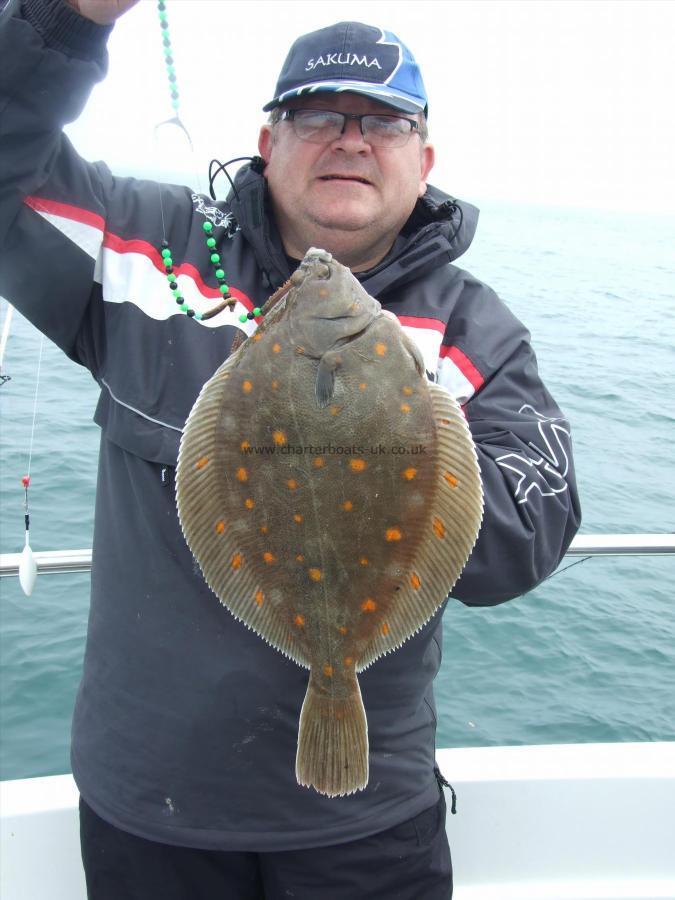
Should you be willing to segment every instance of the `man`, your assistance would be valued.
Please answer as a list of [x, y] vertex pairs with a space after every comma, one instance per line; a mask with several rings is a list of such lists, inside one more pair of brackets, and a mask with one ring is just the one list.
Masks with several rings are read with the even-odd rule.
[[[94, 81], [104, 76], [107, 25], [132, 4], [127, 0], [11, 0], [0, 20], [0, 291], [99, 381], [102, 394], [94, 417], [102, 430], [92, 576], [92, 600], [83, 676], [74, 714], [71, 764], [82, 798], [82, 847], [90, 898], [103, 899], [343, 900], [446, 900], [453, 891], [444, 802], [434, 769], [435, 713], [431, 683], [440, 665], [441, 619], [439, 614], [406, 644], [362, 673], [361, 686], [369, 723], [370, 778], [367, 790], [332, 800], [297, 785], [294, 776], [295, 740], [307, 675], [223, 611], [198, 574], [180, 532], [175, 511], [173, 473], [182, 426], [201, 386], [224, 359], [239, 328], [252, 334], [256, 324], [226, 311], [207, 317], [226, 290], [249, 312], [282, 283], [310, 245], [323, 246], [359, 275], [365, 288], [401, 319], [419, 345], [429, 371], [462, 402], [478, 450], [487, 508], [478, 543], [452, 596], [470, 605], [494, 605], [531, 589], [555, 568], [580, 523], [568, 434], [562, 415], [539, 378], [526, 331], [490, 289], [450, 263], [467, 248], [475, 229], [477, 210], [425, 185], [434, 157], [426, 138], [427, 98], [414, 57], [394, 35], [357, 23], [342, 23], [297, 39], [287, 58], [260, 134], [260, 158], [239, 170], [229, 201], [213, 204], [181, 188], [112, 177], [105, 165], [84, 163], [61, 134], [61, 126], [78, 114]], [[216, 243], [206, 248], [204, 224]], [[547, 441], [554, 424], [556, 453]]]

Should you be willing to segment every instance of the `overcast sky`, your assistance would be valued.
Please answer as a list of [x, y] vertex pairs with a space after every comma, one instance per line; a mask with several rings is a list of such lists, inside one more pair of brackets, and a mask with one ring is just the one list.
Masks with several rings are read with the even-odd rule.
[[390, 29], [407, 43], [421, 65], [430, 101], [430, 129], [438, 159], [429, 181], [458, 197], [616, 209], [626, 208], [675, 214], [675, 102], [674, 3], [669, 0], [437, 0], [354, 2], [350, 0], [270, 0], [168, 0], [167, 5], [181, 101], [181, 114], [196, 146], [192, 155], [177, 129], [163, 128], [155, 142], [154, 125], [171, 114], [155, 0], [143, 0], [117, 24], [110, 42], [109, 77], [95, 89], [85, 114], [68, 131], [81, 153], [91, 159], [105, 159], [114, 170], [148, 172], [188, 171], [192, 185], [205, 191], [208, 160], [255, 154], [263, 104], [271, 98], [278, 73], [292, 40], [299, 34], [349, 18]]

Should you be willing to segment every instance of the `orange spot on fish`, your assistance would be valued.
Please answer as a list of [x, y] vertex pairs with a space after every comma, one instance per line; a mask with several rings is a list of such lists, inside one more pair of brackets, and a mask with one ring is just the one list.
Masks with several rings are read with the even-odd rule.
[[445, 472], [443, 477], [452, 487], [456, 487], [458, 483], [458, 479], [455, 476], [448, 472]]
[[434, 532], [439, 539], [444, 538], [445, 534], [445, 528], [444, 524], [438, 517], [434, 517], [432, 525]]
[[281, 345], [277, 342], [275, 342], [272, 346], [272, 351], [275, 353], [279, 353], [281, 350]]
[[323, 667], [323, 672], [326, 677], [331, 678], [332, 678], [333, 674], [333, 668], [331, 665], [327, 664]]
[[411, 406], [407, 403], [402, 403], [400, 406], [400, 411], [404, 413], [407, 413], [411, 411]]
[[305, 558], [304, 555], [300, 554], [297, 554], [295, 558], [297, 562], [304, 562]]
[[401, 474], [407, 481], [411, 481], [416, 477], [417, 473], [417, 469], [414, 467], [408, 467], [401, 472]]
[[325, 464], [325, 459], [322, 457], [317, 457], [313, 459], [312, 463], [315, 468], [320, 468], [324, 466]]
[[385, 539], [390, 542], [395, 541], [401, 540], [403, 536], [401, 531], [398, 526], [392, 526], [386, 530], [385, 535]]
[[383, 636], [386, 636], [389, 632], [389, 627], [387, 623], [383, 622], [381, 626], [381, 632]]
[[252, 336], [252, 340], [255, 342], [261, 341], [262, 335], [257, 332]]
[[272, 553], [266, 550], [263, 554], [263, 559], [266, 564], [271, 564], [276, 561], [276, 556]]
[[451, 424], [449, 419], [445, 418], [442, 418], [439, 420], [441, 424], [445, 425], [449, 425]]
[[300, 614], [299, 614], [295, 616], [294, 621], [295, 625], [299, 627], [304, 627], [305, 623], [305, 617]]
[[232, 558], [231, 563], [231, 568], [235, 570], [240, 569], [243, 562], [243, 555], [240, 553], [235, 553]]
[[322, 571], [318, 568], [313, 567], [308, 569], [308, 573], [311, 580], [317, 582], [321, 581], [322, 577]]
[[345, 511], [350, 511], [353, 509], [353, 505], [352, 501], [348, 500], [347, 500], [342, 503], [342, 509]]
[[217, 534], [221, 534], [224, 533], [225, 529], [225, 524], [223, 520], [219, 520], [215, 525], [215, 530]]
[[290, 490], [294, 490], [298, 487], [298, 483], [294, 478], [293, 480], [292, 478], [287, 480], [287, 485]]
[[360, 556], [359, 561], [360, 565], [364, 566], [368, 566], [369, 564], [369, 559], [365, 556]]
[[293, 516], [293, 520], [297, 523], [299, 523], [303, 521], [303, 516], [300, 514], [294, 514]]
[[361, 605], [361, 609], [365, 612], [373, 612], [377, 607], [377, 605], [373, 599], [374, 598], [368, 597]]
[[204, 456], [203, 456], [196, 462], [195, 467], [198, 471], [202, 469], [207, 465], [209, 461], [208, 457]]
[[352, 665], [354, 661], [353, 657], [345, 657], [342, 663], [346, 666], [350, 666]]
[[328, 289], [324, 288], [321, 288], [318, 293], [320, 297], [325, 297], [329, 295]]
[[385, 355], [387, 351], [387, 345], [381, 342], [377, 342], [374, 347], [376, 355], [381, 357]]
[[367, 465], [366, 461], [361, 459], [349, 459], [349, 465], [350, 469], [355, 472], [360, 472], [365, 470]]
[[340, 626], [339, 625], [338, 630], [341, 634], [346, 635], [348, 632], [348, 628], [345, 626]]
[[406, 396], [411, 396], [414, 392], [412, 387], [408, 386], [404, 386], [402, 389], [403, 394]]
[[260, 527], [260, 533], [265, 534], [268, 532], [268, 527], [267, 525], [263, 525], [261, 526]]
[[260, 607], [262, 605], [264, 598], [263, 592], [261, 590], [257, 590], [255, 594], [255, 600], [256, 604]]
[[246, 498], [244, 502], [245, 507], [248, 509], [252, 509], [255, 505], [255, 501], [251, 498]]
[[342, 407], [337, 405], [332, 405], [330, 408], [330, 414], [333, 416], [337, 416], [341, 411]]
[[240, 446], [240, 450], [243, 451], [250, 449], [250, 443], [246, 440], [245, 440], [241, 442]]
[[366, 389], [367, 385], [365, 382], [361, 382], [358, 387], [360, 391], [364, 391]]
[[418, 590], [421, 585], [421, 581], [418, 575], [413, 572], [410, 576], [409, 580], [411, 585], [413, 589]]
[[286, 444], [287, 440], [286, 435], [283, 430], [275, 430], [272, 435], [273, 440], [275, 445], [282, 446]]
[[253, 387], [253, 385], [251, 381], [247, 379], [243, 381], [242, 385], [242, 389], [244, 393], [248, 394], [252, 391]]
[[236, 478], [241, 482], [246, 482], [248, 479], [248, 473], [245, 467], [239, 467], [236, 472]]
[[272, 389], [276, 390], [278, 387], [279, 383], [277, 379], [273, 379], [271, 383], [271, 385]]

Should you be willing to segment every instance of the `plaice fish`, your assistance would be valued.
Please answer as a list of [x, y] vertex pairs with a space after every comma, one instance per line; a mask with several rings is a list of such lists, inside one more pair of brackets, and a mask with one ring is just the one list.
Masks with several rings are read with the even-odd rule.
[[309, 672], [307, 692], [300, 712], [296, 767], [297, 782], [329, 796], [347, 795], [368, 785], [368, 724], [356, 674], [386, 653], [396, 649], [427, 622], [443, 602], [464, 567], [478, 535], [483, 506], [480, 476], [472, 438], [459, 406], [445, 390], [427, 381], [420, 352], [393, 315], [385, 313], [348, 270], [324, 251], [311, 248], [285, 287], [270, 299], [262, 324], [225, 362], [203, 388], [187, 420], [180, 447], [177, 472], [177, 506], [183, 532], [208, 584], [232, 614]]

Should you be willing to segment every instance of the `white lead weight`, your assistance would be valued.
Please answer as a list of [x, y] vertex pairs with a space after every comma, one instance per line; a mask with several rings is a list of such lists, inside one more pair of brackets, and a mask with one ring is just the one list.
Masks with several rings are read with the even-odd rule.
[[26, 596], [31, 596], [37, 576], [37, 565], [32, 551], [28, 542], [28, 533], [26, 533], [26, 543], [21, 555], [19, 566], [19, 581], [23, 591]]

